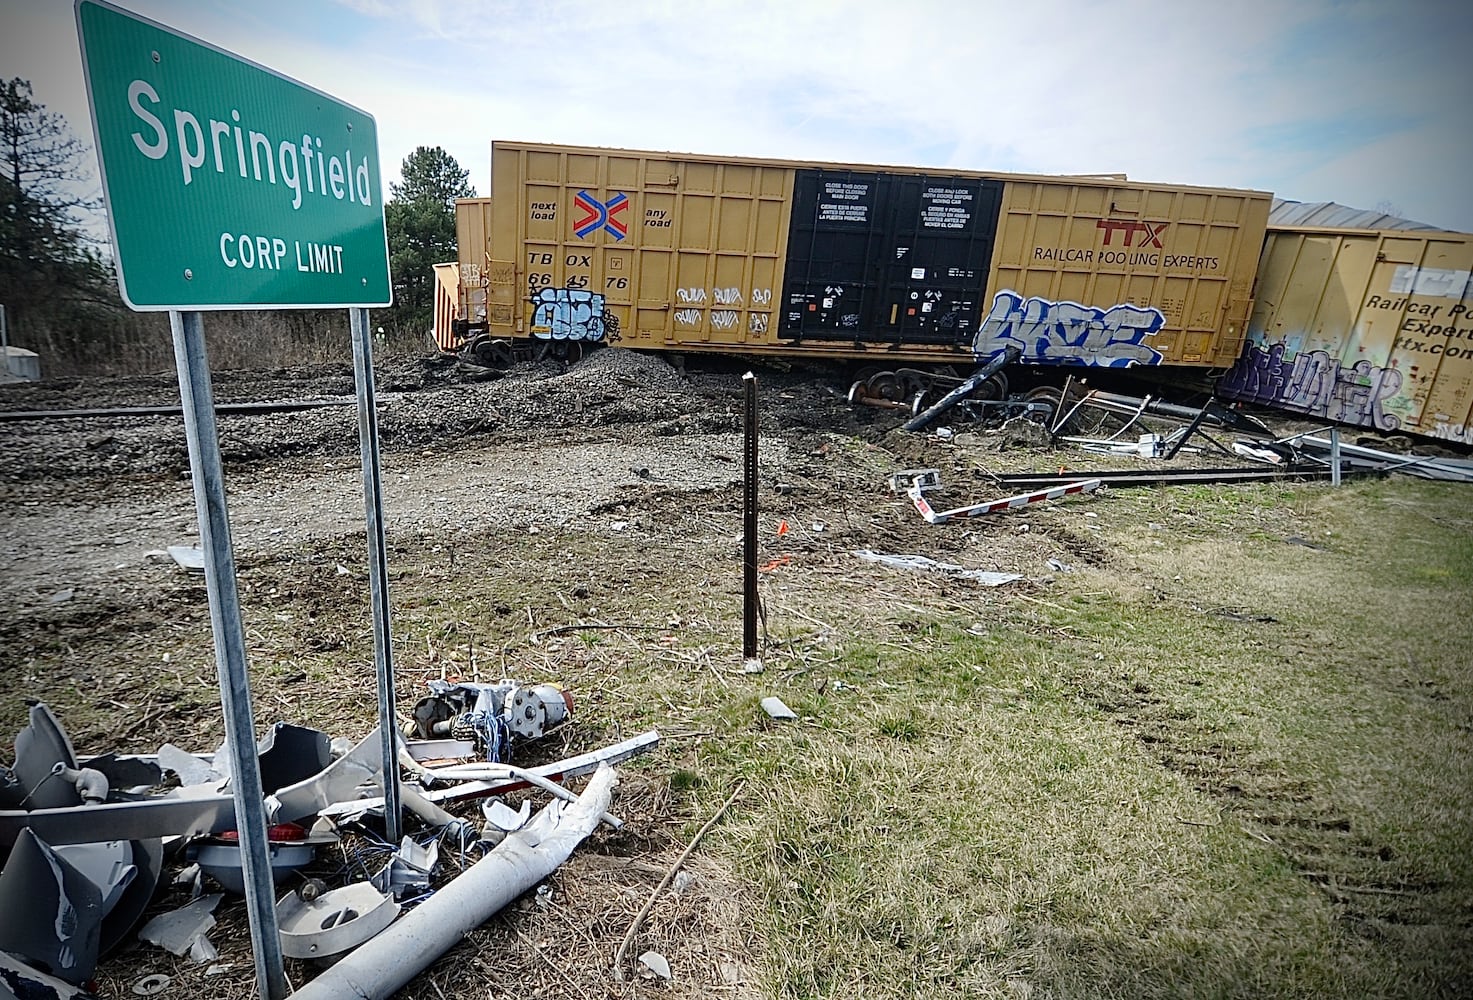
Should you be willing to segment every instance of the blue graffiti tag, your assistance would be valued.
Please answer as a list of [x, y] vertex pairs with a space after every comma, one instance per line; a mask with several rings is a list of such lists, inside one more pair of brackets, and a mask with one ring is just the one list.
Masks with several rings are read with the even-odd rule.
[[1144, 338], [1156, 334], [1164, 325], [1164, 316], [1159, 309], [1120, 303], [1105, 311], [1069, 301], [1055, 302], [1038, 297], [1023, 298], [1013, 291], [999, 291], [974, 340], [973, 350], [980, 356], [994, 357], [1010, 345], [1021, 349], [1023, 361], [1124, 368], [1136, 364], [1160, 364], [1163, 355], [1144, 343]]
[[603, 339], [605, 332], [604, 296], [590, 291], [561, 288], [542, 288], [532, 299], [535, 306], [531, 334], [541, 339], [595, 341]]
[[1336, 421], [1392, 431], [1401, 427], [1400, 418], [1386, 411], [1386, 406], [1403, 386], [1403, 374], [1395, 368], [1377, 366], [1363, 359], [1346, 366], [1323, 350], [1291, 353], [1283, 342], [1260, 346], [1250, 342], [1232, 369], [1218, 382], [1217, 393], [1227, 399], [1269, 404]]

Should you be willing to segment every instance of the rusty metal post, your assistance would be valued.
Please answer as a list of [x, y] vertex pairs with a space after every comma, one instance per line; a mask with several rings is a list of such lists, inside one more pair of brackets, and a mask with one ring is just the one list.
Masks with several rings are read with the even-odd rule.
[[743, 544], [743, 658], [749, 661], [758, 658], [757, 626], [758, 622], [757, 557], [757, 528], [758, 437], [757, 414], [757, 379], [751, 371], [743, 376], [745, 401], [744, 412], [745, 447], [744, 452], [744, 496], [743, 505], [744, 521]]

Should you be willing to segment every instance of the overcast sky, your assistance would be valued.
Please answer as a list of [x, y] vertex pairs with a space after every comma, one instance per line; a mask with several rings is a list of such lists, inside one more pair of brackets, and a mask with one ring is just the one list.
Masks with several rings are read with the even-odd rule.
[[[986, 0], [418, 0], [125, 0], [121, 5], [259, 62], [367, 110], [377, 118], [383, 172], [393, 181], [403, 157], [418, 145], [442, 145], [467, 169], [478, 192], [487, 193], [492, 138], [707, 153], [1043, 173], [1125, 172], [1133, 179], [1267, 190], [1285, 198], [1383, 209], [1443, 228], [1473, 231], [1473, 6], [1469, 0], [1213, 0], [1030, 0], [997, 4]], [[0, 0], [0, 77], [29, 79], [39, 101], [65, 115], [78, 135], [92, 143], [71, 0]]]

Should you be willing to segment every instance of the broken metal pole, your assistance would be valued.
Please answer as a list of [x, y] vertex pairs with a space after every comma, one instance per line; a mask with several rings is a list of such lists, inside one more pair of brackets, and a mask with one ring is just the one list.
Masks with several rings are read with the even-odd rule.
[[575, 805], [564, 807], [557, 802], [543, 810], [525, 828], [511, 833], [488, 855], [380, 933], [293, 994], [293, 1000], [386, 1000], [470, 932], [559, 867], [594, 829], [608, 807], [616, 777], [612, 768], [603, 767], [595, 774]]
[[913, 432], [921, 430], [928, 426], [942, 414], [978, 388], [984, 382], [1003, 368], [1016, 362], [1021, 356], [1021, 350], [1014, 346], [1008, 346], [1003, 352], [993, 359], [931, 406], [914, 417], [903, 425], [904, 430]]
[[985, 502], [944, 511], [935, 511], [925, 497], [923, 488], [917, 484], [907, 490], [907, 495], [923, 518], [930, 524], [940, 524], [956, 518], [982, 516], [1017, 508], [1031, 503], [1057, 499], [1066, 496], [1092, 492], [1102, 485], [1100, 478], [1076, 481], [1048, 489], [1043, 489], [998, 500]]
[[226, 743], [240, 844], [258, 992], [262, 1000], [283, 1000], [288, 995], [275, 912], [274, 886], [268, 853], [265, 812], [257, 754], [245, 646], [207, 354], [201, 313], [170, 311], [170, 317], [205, 572], [208, 599], [227, 739]]
[[398, 844], [402, 835], [399, 771], [397, 761], [394, 676], [391, 638], [378, 428], [368, 309], [353, 308], [349, 310], [357, 398], [362, 474], [367, 527], [368, 565], [374, 634], [374, 658], [377, 681], [385, 824], [388, 842]]
[[757, 382], [754, 373], [748, 372], [743, 377], [745, 399], [744, 420], [745, 442], [744, 458], [743, 539], [743, 659], [750, 661], [758, 657], [757, 629], [758, 619], [757, 558], [757, 525], [758, 436], [757, 415]]

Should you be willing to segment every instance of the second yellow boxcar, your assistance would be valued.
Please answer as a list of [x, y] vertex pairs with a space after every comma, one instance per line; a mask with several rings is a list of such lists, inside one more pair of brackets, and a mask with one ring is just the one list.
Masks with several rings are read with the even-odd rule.
[[1224, 397], [1274, 406], [1337, 422], [1473, 444], [1473, 235], [1436, 231], [1385, 231], [1276, 227], [1270, 230], [1260, 263], [1248, 341], [1235, 367], [1218, 382], [1218, 393]]

